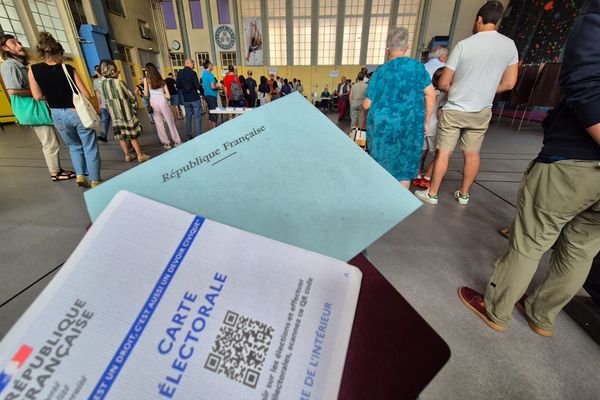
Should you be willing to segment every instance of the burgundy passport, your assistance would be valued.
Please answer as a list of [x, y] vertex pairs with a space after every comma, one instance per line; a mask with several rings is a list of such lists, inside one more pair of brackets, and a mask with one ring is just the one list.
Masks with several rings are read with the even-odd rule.
[[360, 293], [340, 388], [339, 399], [346, 400], [378, 400], [415, 399], [445, 364], [450, 356], [450, 348], [434, 330], [363, 255], [359, 255], [348, 263], [361, 269], [363, 275]]

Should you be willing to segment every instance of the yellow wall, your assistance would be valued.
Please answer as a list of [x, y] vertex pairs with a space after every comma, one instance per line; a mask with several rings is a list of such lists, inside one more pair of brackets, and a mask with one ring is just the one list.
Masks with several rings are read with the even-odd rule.
[[4, 86], [3, 81], [0, 87], [0, 123], [13, 123], [17, 121], [13, 114], [10, 103], [10, 98]]

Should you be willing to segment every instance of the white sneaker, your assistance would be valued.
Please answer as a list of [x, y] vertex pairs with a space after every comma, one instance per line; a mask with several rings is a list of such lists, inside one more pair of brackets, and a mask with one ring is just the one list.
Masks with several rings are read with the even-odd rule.
[[167, 150], [172, 148], [170, 143], [165, 144], [163, 145], [164, 149], [168, 149]]
[[454, 196], [457, 200], [459, 204], [463, 205], [467, 205], [470, 199], [470, 196], [467, 194], [462, 194], [461, 195], [460, 190], [458, 190], [454, 192]]
[[418, 190], [414, 192], [414, 195], [418, 198], [424, 202], [434, 205], [438, 205], [438, 195], [432, 195], [434, 196], [429, 195], [429, 189], [425, 190]]

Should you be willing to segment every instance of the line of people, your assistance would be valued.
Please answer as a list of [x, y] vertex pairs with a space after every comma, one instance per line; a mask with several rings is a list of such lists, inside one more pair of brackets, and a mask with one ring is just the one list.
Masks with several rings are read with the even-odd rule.
[[[84, 187], [94, 187], [101, 183], [100, 167], [101, 161], [95, 130], [83, 125], [73, 102], [73, 90], [68, 79], [73, 81], [80, 94], [89, 99], [90, 93], [73, 67], [69, 65], [63, 65], [64, 51], [62, 45], [46, 32], [41, 32], [36, 49], [43, 62], [29, 66], [29, 56], [19, 41], [13, 35], [4, 35], [0, 40], [0, 47], [4, 61], [1, 70], [3, 80], [10, 95], [14, 114], [20, 118], [22, 108], [26, 108], [35, 114], [35, 118], [27, 121], [34, 129], [42, 145], [43, 152], [53, 181], [67, 180], [75, 178], [78, 185]], [[60, 146], [54, 126], [68, 146], [74, 171], [64, 171], [60, 165], [59, 152]]]
[[[563, 97], [543, 122], [544, 144], [537, 158], [527, 167], [520, 187], [516, 212], [509, 239], [509, 249], [496, 262], [484, 294], [465, 286], [458, 291], [461, 302], [490, 327], [498, 331], [507, 330], [515, 306], [524, 314], [531, 329], [542, 337], [554, 335], [556, 316], [581, 287], [590, 269], [593, 257], [600, 251], [600, 87], [599, 73], [600, 53], [594, 43], [600, 33], [600, 0], [590, 0], [575, 22], [565, 48], [559, 81]], [[363, 107], [369, 110], [367, 121], [367, 138], [371, 156], [408, 189], [419, 168], [422, 175], [412, 182], [426, 189], [416, 191], [415, 195], [425, 203], [438, 205], [440, 186], [447, 171], [450, 157], [459, 141], [464, 158], [464, 171], [461, 185], [453, 194], [460, 205], [468, 205], [470, 198], [470, 189], [479, 172], [481, 147], [492, 116], [492, 103], [496, 94], [512, 90], [516, 83], [518, 72], [518, 53], [514, 41], [495, 31], [505, 9], [500, 1], [489, 1], [477, 12], [472, 36], [458, 43], [448, 57], [444, 51], [437, 52], [427, 67], [405, 56], [408, 48], [408, 31], [404, 28], [390, 29], [386, 45], [387, 62], [376, 71], [369, 82]], [[556, 243], [547, 277], [529, 296], [525, 295], [541, 258]], [[428, 151], [435, 147], [433, 167], [424, 168], [423, 136]], [[437, 138], [429, 143], [430, 131], [436, 131]]]
[[[102, 127], [85, 127], [74, 105], [74, 95], [78, 94], [89, 100], [91, 95], [75, 68], [64, 63], [64, 47], [48, 32], [40, 32], [36, 50], [42, 62], [30, 66], [28, 53], [13, 35], [5, 34], [0, 39], [0, 50], [3, 60], [1, 74], [10, 97], [14, 114], [22, 125], [32, 126], [40, 142], [52, 181], [76, 180], [79, 187], [95, 187], [101, 183], [101, 160], [98, 141], [106, 142], [110, 124], [123, 152], [125, 160], [143, 162], [151, 158], [142, 149], [138, 139], [142, 132], [141, 124], [137, 117], [137, 100], [130, 90], [118, 77], [120, 72], [113, 60], [104, 60], [96, 68], [96, 74], [100, 76], [94, 83], [94, 89], [98, 97]], [[156, 67], [150, 64], [145, 67], [153, 72], [146, 80], [147, 94], [158, 118], [164, 117], [169, 125], [175, 143], [180, 144], [167, 104], [168, 92], [165, 88], [160, 94], [158, 88], [165, 86]], [[67, 171], [61, 167], [59, 154], [60, 146], [56, 130], [68, 146], [74, 171]], [[161, 139], [166, 136], [157, 125]]]
[[290, 94], [294, 92], [298, 92], [303, 95], [304, 89], [302, 82], [295, 78], [291, 80], [270, 74], [268, 79], [264, 76], [260, 76], [260, 84], [258, 90], [260, 106]]

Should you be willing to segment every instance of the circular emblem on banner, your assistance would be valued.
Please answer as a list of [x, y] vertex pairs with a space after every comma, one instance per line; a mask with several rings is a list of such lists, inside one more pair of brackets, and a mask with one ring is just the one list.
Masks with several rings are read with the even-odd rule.
[[227, 25], [221, 25], [216, 29], [215, 34], [215, 41], [219, 47], [225, 50], [229, 50], [234, 46], [235, 42], [235, 33], [231, 27]]

